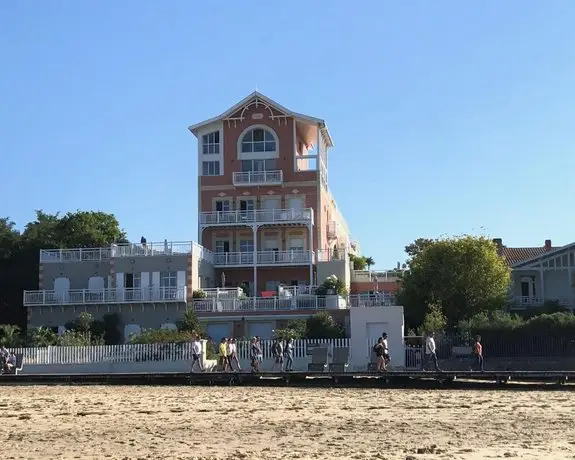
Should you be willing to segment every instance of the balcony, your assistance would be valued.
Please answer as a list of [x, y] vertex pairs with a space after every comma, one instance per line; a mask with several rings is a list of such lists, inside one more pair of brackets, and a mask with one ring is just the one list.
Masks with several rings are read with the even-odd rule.
[[[305, 265], [313, 263], [314, 259], [314, 255], [313, 251], [261, 251], [256, 253], [257, 266], [282, 266]], [[229, 253], [213, 253], [213, 264], [217, 267], [254, 267], [254, 252], [231, 252]]]
[[167, 256], [193, 254], [199, 258], [211, 261], [211, 251], [192, 241], [182, 242], [165, 242], [149, 243], [145, 245], [132, 243], [120, 244], [113, 244], [109, 247], [97, 248], [52, 249], [40, 250], [40, 263], [59, 263], [109, 260], [111, 258], [120, 257]]
[[258, 224], [262, 225], [269, 224], [290, 224], [313, 225], [313, 208], [304, 208], [302, 209], [272, 209], [268, 210], [234, 211], [221, 211], [201, 212], [199, 215], [199, 221], [201, 225], [205, 227], [212, 226], [249, 225]]
[[281, 185], [283, 182], [283, 170], [274, 170], [272, 171], [261, 171], [239, 172], [233, 172], [233, 186], [253, 186], [276, 185]]
[[354, 307], [396, 306], [395, 297], [387, 294], [379, 294], [377, 295], [351, 295], [346, 298], [334, 296], [300, 295], [292, 297], [250, 298], [228, 298], [222, 299], [214, 298], [193, 300], [193, 309], [199, 313], [226, 313], [230, 312], [245, 313], [252, 311], [267, 311], [271, 312], [280, 311], [294, 311], [327, 310], [348, 309]]
[[547, 302], [552, 303], [556, 303], [561, 306], [567, 308], [573, 309], [575, 305], [575, 299], [563, 298], [545, 298], [533, 296], [516, 296], [510, 298], [510, 310], [524, 310], [528, 309], [533, 308], [543, 307]]
[[106, 304], [169, 302], [185, 302], [187, 291], [185, 286], [176, 288], [162, 287], [139, 289], [107, 289], [95, 291], [83, 289], [64, 291], [63, 292], [50, 290], [24, 291], [24, 306], [46, 306], [69, 305]]

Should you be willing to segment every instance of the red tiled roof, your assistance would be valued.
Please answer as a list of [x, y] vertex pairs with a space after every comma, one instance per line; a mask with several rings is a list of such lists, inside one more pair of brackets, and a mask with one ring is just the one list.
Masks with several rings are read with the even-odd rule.
[[544, 254], [549, 251], [544, 247], [523, 247], [513, 248], [502, 246], [498, 251], [499, 255], [504, 258], [508, 266], [511, 266], [522, 261]]

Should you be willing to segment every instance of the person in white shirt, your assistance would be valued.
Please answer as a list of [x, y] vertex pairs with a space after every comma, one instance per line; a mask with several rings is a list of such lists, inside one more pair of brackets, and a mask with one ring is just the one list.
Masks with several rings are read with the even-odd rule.
[[241, 371], [241, 369], [237, 355], [237, 345], [235, 337], [228, 340], [228, 359], [229, 367], [233, 372], [235, 363], [236, 369], [237, 371]]
[[195, 336], [192, 345], [192, 361], [191, 372], [194, 372], [194, 368], [196, 364], [199, 368], [200, 372], [204, 371], [202, 360], [202, 344], [200, 340], [199, 336]]
[[423, 371], [427, 370], [427, 365], [432, 362], [436, 371], [440, 371], [436, 354], [436, 346], [434, 336], [434, 332], [430, 332], [426, 337], [425, 344], [425, 359], [423, 365]]
[[388, 337], [387, 333], [384, 332], [382, 335], [383, 356], [385, 366], [385, 370], [387, 370], [387, 365], [388, 365], [390, 361], [390, 357], [388, 343]]

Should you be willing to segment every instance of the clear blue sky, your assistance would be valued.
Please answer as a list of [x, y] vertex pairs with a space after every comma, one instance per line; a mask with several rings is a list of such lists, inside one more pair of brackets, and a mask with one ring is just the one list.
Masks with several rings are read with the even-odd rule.
[[258, 87], [261, 92], [293, 110], [326, 119], [336, 145], [330, 156], [330, 185], [364, 253], [375, 257], [377, 268], [386, 268], [405, 258], [403, 247], [417, 237], [483, 232], [511, 246], [538, 246], [548, 237], [556, 244], [575, 242], [575, 0], [533, 1], [415, 1], [329, 2], [213, 1], [208, 3], [183, 0], [166, 2], [118, 1], [0, 1], [0, 216], [9, 216], [21, 226], [33, 218], [34, 209], [65, 212], [78, 209], [96, 209], [114, 213], [132, 240], [144, 235], [150, 240], [196, 240], [197, 189], [196, 142], [186, 126], [219, 114]]

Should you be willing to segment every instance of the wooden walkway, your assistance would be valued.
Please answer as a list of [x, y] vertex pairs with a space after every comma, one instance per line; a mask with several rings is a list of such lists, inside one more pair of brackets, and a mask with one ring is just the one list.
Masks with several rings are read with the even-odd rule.
[[460, 371], [429, 372], [417, 371], [389, 371], [384, 373], [362, 372], [300, 372], [280, 373], [264, 372], [257, 374], [247, 372], [235, 373], [212, 372], [198, 373], [139, 373], [123, 374], [119, 373], [107, 374], [100, 373], [84, 374], [32, 374], [4, 375], [0, 376], [0, 385], [45, 384], [109, 384], [132, 385], [246, 385], [269, 386], [341, 386], [345, 387], [418, 386], [418, 384], [441, 386], [462, 382], [471, 382], [503, 385], [509, 382], [532, 382], [563, 385], [575, 380], [575, 371], [490, 371], [482, 372]]

